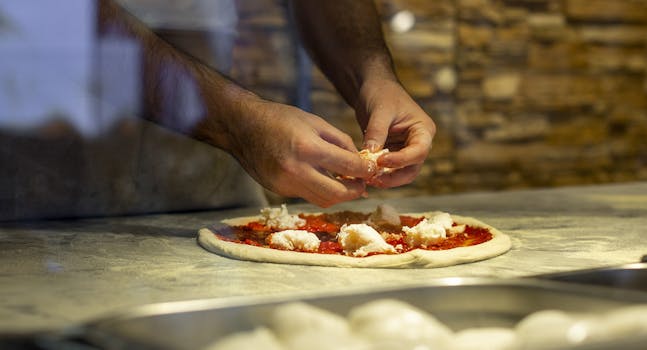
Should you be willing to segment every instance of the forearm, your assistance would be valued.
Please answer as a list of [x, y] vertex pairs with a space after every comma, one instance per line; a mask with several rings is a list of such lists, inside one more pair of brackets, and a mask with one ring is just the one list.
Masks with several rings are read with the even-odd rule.
[[328, 1], [310, 0], [296, 0], [291, 2], [291, 8], [301, 36], [313, 59], [335, 86], [349, 104], [355, 108], [361, 86], [368, 79], [385, 79], [396, 80], [390, 54], [384, 40], [378, 13], [372, 0], [332, 0]]
[[[226, 150], [231, 150], [231, 141], [227, 137], [231, 123], [228, 119], [238, 117], [244, 113], [245, 104], [259, 99], [255, 96], [199, 61], [178, 50], [157, 36], [140, 22], [111, 0], [99, 0], [99, 35], [106, 37], [128, 38], [135, 41], [141, 50], [142, 90], [145, 107], [145, 117], [163, 126], [199, 139]], [[186, 98], [187, 94], [193, 94], [194, 98]]]

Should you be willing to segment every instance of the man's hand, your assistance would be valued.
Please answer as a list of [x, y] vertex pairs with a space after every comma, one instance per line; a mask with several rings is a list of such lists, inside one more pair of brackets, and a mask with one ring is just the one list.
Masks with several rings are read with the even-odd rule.
[[397, 168], [397, 170], [370, 180], [371, 185], [384, 188], [393, 187], [410, 183], [417, 176], [430, 150], [432, 138], [435, 132], [435, 126], [433, 122], [400, 85], [393, 70], [393, 63], [381, 31], [381, 21], [373, 0], [299, 1], [291, 1], [291, 8], [304, 43], [318, 65], [335, 86], [349, 105], [355, 108], [357, 119], [364, 132], [364, 146], [374, 151], [384, 148], [393, 151], [378, 158], [378, 166]]
[[245, 102], [244, 113], [234, 128], [229, 126], [229, 148], [242, 165], [261, 185], [278, 194], [290, 197], [300, 197], [324, 208], [340, 202], [359, 198], [365, 191], [365, 184], [362, 178], [372, 177], [370, 162], [360, 158], [350, 136], [340, 131], [317, 116], [310, 114], [291, 106], [256, 99], [251, 102]]
[[368, 184], [378, 187], [385, 188], [403, 185], [412, 182], [419, 172], [430, 150], [436, 129], [433, 121], [408, 94], [395, 79], [367, 79], [363, 84], [360, 90], [355, 108], [358, 121], [364, 132], [364, 147], [374, 152], [387, 147], [391, 151], [378, 159], [378, 166], [398, 169], [373, 179]]

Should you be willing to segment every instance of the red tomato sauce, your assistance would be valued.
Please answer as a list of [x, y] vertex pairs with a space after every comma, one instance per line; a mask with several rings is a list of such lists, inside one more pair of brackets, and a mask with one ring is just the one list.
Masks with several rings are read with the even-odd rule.
[[[368, 216], [363, 216], [358, 213], [348, 212], [352, 214], [345, 218], [336, 217], [332, 218], [325, 214], [313, 215], [298, 215], [306, 221], [305, 225], [299, 228], [317, 234], [321, 241], [317, 253], [324, 254], [334, 254], [343, 255], [343, 249], [337, 241], [336, 235], [343, 224], [363, 223]], [[231, 227], [224, 232], [220, 229], [217, 236], [221, 239], [228, 241], [262, 247], [269, 247], [267, 239], [275, 231], [259, 222], [255, 221], [244, 225]], [[450, 237], [424, 249], [431, 250], [443, 250], [480, 244], [492, 239], [492, 233], [486, 228], [474, 227], [466, 225], [464, 232]], [[424, 218], [405, 216], [400, 216], [401, 227], [388, 227], [379, 231], [390, 233], [386, 238], [386, 242], [395, 247], [398, 253], [403, 253], [415, 249], [406, 243], [406, 233], [402, 232], [401, 226], [413, 227]]]

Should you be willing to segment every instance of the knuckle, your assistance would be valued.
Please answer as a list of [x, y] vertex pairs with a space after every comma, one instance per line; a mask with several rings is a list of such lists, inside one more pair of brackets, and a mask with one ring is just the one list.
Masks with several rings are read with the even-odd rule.
[[293, 151], [295, 155], [298, 159], [307, 159], [312, 156], [316, 149], [311, 141], [303, 138], [298, 139], [293, 141], [292, 145]]
[[352, 144], [353, 142], [353, 141], [352, 137], [346, 134], [342, 134], [344, 135], [338, 136], [340, 137], [342, 142], [349, 144]]
[[436, 133], [437, 129], [436, 125], [434, 124], [436, 123], [431, 122], [430, 127], [429, 125], [429, 130], [431, 137], [434, 137]]

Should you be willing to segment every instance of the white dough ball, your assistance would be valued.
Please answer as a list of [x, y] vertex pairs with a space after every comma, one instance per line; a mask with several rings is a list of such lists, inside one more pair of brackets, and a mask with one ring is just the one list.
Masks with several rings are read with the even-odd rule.
[[558, 310], [544, 310], [530, 314], [518, 323], [516, 327], [517, 337], [520, 345], [526, 348], [536, 349], [549, 348], [562, 348], [581, 343], [587, 339], [590, 333], [590, 324], [574, 315]]
[[634, 306], [629, 306], [618, 309], [611, 312], [604, 318], [604, 325], [610, 339], [616, 339], [631, 336], [647, 336], [647, 305], [636, 305]]
[[322, 333], [314, 331], [310, 331], [297, 334], [283, 340], [282, 343], [286, 350], [329, 350], [356, 349], [367, 350], [372, 349], [367, 341], [358, 337], [355, 337], [350, 334], [344, 334]]
[[514, 330], [510, 328], [490, 327], [485, 327], [481, 328], [470, 328], [457, 332], [452, 340], [450, 348], [454, 350], [469, 350], [473, 349], [486, 350], [497, 350], [512, 349], [516, 342], [516, 334]]
[[361, 336], [375, 344], [383, 347], [389, 344], [397, 344], [399, 349], [412, 349], [416, 348], [423, 349], [425, 345], [433, 348], [442, 347], [451, 339], [452, 331], [431, 315], [406, 303], [393, 299], [381, 299], [353, 308], [350, 312], [348, 317], [351, 328], [354, 333]]
[[320, 308], [301, 302], [295, 302], [282, 305], [276, 308], [273, 313], [270, 327], [281, 341], [287, 342], [292, 338], [306, 334], [317, 334], [321, 336], [322, 340], [328, 337], [331, 339], [342, 337], [350, 336], [350, 330], [347, 320], [341, 316]]
[[271, 331], [266, 328], [258, 328], [252, 331], [238, 332], [225, 337], [214, 343], [206, 347], [205, 350], [229, 350], [252, 349], [275, 350], [284, 350], [284, 348], [278, 341]]

